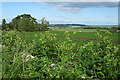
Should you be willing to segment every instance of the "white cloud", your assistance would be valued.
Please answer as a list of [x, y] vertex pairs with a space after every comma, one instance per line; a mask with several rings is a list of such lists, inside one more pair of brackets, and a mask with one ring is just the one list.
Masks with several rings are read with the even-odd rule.
[[62, 7], [53, 8], [56, 10], [62, 10], [70, 12], [75, 13], [81, 10], [82, 9], [75, 7], [77, 8], [72, 8], [68, 7], [64, 8]]
[[108, 18], [116, 18], [118, 16], [105, 16]]
[[2, 2], [119, 2], [119, 0], [2, 0]]
[[42, 2], [44, 3], [40, 3], [48, 6], [50, 6], [54, 7], [55, 10], [61, 10], [75, 13], [80, 11], [81, 10], [85, 8], [107, 8], [105, 7], [109, 8], [113, 8], [118, 7], [118, 3], [116, 2]]

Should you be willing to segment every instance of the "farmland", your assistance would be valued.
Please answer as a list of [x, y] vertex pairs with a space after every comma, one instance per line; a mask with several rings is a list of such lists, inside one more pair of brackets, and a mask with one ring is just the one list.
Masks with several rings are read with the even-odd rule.
[[[73, 30], [72, 28], [66, 28], [63, 32], [60, 28], [56, 28], [51, 31], [39, 31], [29, 32], [21, 31], [23, 32], [11, 31], [3, 32], [3, 53], [2, 51], [3, 62], [5, 63], [1, 64], [5, 67], [2, 67], [3, 78], [10, 78], [8, 77], [15, 78], [33, 78], [37, 77], [42, 78], [86, 78], [91, 79], [95, 78], [104, 79], [113, 79], [111, 78], [118, 79], [119, 77], [119, 70], [120, 72], [119, 65], [120, 67], [119, 60], [120, 58], [119, 53], [119, 49], [120, 45], [117, 43], [111, 42], [113, 41], [120, 42], [118, 38], [119, 32], [117, 33], [111, 33], [107, 30], [104, 30], [105, 32], [106, 33], [98, 32], [94, 29], [77, 29]], [[30, 54], [35, 57], [35, 58], [28, 60], [30, 61], [25, 61], [26, 57], [23, 58], [19, 55], [23, 52], [27, 54], [29, 53]], [[9, 56], [7, 54], [11, 53]], [[101, 41], [96, 41], [99, 40]]]
[[[68, 31], [70, 35], [68, 36], [74, 38], [74, 39], [77, 38], [83, 38], [94, 39], [98, 39], [97, 34], [96, 36], [97, 30], [95, 29], [83, 29], [79, 26], [73, 26], [75, 27], [70, 27], [66, 28], [62, 27], [64, 28], [56, 27], [48, 27], [53, 30], [49, 32], [52, 33], [58, 34], [57, 35], [58, 38], [63, 38], [61, 39], [57, 39], [59, 40], [63, 40], [65, 36], [64, 33], [66, 31]], [[120, 30], [118, 30], [118, 32], [110, 34], [108, 34], [100, 33], [104, 36], [108, 36], [114, 41], [120, 42], [118, 38], [119, 38], [118, 35], [120, 35], [119, 31], [120, 33]], [[26, 35], [27, 38], [28, 37], [27, 35], [29, 34], [29, 36], [34, 35], [34, 34], [38, 34], [41, 32], [37, 31], [39, 32], [26, 32], [24, 36]], [[107, 32], [105, 31], [110, 31], [105, 29], [100, 29], [100, 31]], [[73, 32], [76, 32], [76, 35], [73, 35]], [[28, 38], [26, 39], [28, 39], [31, 40]], [[43, 31], [42, 33], [44, 33]]]
[[[95, 36], [96, 32], [77, 32], [76, 35], [73, 35], [73, 32], [69, 32], [69, 37], [70, 37], [74, 38], [72, 39], [75, 40], [75, 38], [83, 38], [94, 39], [98, 39], [97, 35], [96, 34]], [[29, 42], [29, 40], [33, 40], [31, 38], [33, 37], [30, 37], [36, 34], [43, 33], [45, 32], [41, 32], [37, 31], [39, 32], [27, 32], [23, 33], [25, 32], [22, 33], [26, 40]], [[50, 33], [54, 33], [57, 34], [57, 37], [59, 41], [61, 41], [65, 40], [65, 37], [64, 32], [66, 31], [50, 31]], [[120, 42], [118, 38], [119, 38], [118, 35], [120, 35], [120, 33], [113, 33], [109, 35], [106, 35], [109, 36], [112, 40], [113, 41]], [[100, 33], [105, 36], [106, 36], [104, 33]], [[102, 40], [101, 38], [100, 40]]]

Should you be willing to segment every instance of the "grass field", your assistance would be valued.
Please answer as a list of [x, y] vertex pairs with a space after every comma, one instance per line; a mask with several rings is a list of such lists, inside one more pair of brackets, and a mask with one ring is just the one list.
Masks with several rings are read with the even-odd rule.
[[[96, 34], [95, 36], [96, 32], [78, 32], [74, 35], [73, 36], [73, 32], [69, 32], [69, 37], [72, 37], [75, 41], [75, 38], [83, 38], [94, 39], [98, 39], [99, 41], [99, 38], [97, 36]], [[36, 35], [34, 34], [45, 33], [43, 32], [37, 31], [35, 32], [23, 32], [22, 34], [27, 41], [29, 42], [32, 38], [32, 36]], [[59, 41], [64, 41], [65, 37], [65, 36], [64, 32], [66, 31], [50, 31], [50, 33], [55, 33], [56, 34]], [[107, 34], [101, 33], [103, 36], [108, 36], [113, 40], [111, 41], [115, 41], [120, 42], [118, 38], [118, 35], [120, 35], [120, 33], [114, 33], [106, 35]], [[80, 41], [82, 40], [77, 40]], [[101, 38], [100, 40], [102, 40]]]
[[80, 32], [96, 32], [96, 29], [86, 29], [71, 27], [73, 28], [70, 27], [66, 28], [62, 27], [64, 28], [56, 27], [48, 27], [51, 29], [57, 31], [66, 31], [75, 32], [73, 31]]
[[[97, 32], [97, 30], [95, 29], [83, 29], [82, 27], [78, 26], [74, 26], [70, 27], [48, 27], [54, 31], [63, 31], [76, 32], [74, 31], [79, 32]], [[106, 29], [98, 29], [101, 31], [109, 31]], [[116, 30], [119, 32], [120, 32], [120, 30]]]

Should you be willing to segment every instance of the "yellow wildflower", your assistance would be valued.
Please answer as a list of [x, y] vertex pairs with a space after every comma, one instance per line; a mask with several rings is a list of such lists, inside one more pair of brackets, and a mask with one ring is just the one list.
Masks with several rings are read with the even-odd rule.
[[102, 35], [100, 35], [100, 38], [102, 38]]
[[35, 34], [35, 38], [37, 35], [38, 34]]
[[56, 76], [56, 78], [60, 78], [60, 76]]
[[50, 78], [51, 77], [54, 75], [50, 74]]
[[69, 32], [67, 31], [64, 33], [67, 34]]
[[48, 73], [50, 71], [48, 68]]
[[78, 33], [76, 32], [72, 33], [74, 34]]

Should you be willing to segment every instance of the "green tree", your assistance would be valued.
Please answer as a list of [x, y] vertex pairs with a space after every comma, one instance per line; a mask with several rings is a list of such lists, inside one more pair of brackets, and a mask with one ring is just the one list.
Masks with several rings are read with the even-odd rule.
[[9, 29], [10, 30], [14, 29], [13, 28], [12, 24], [10, 23], [6, 24], [6, 25]]
[[38, 23], [37, 23], [36, 19], [29, 14], [22, 14], [24, 15], [19, 15], [16, 17], [12, 19], [11, 23], [13, 27], [13, 29], [22, 30], [27, 31], [31, 31], [36, 28], [36, 27]]
[[49, 21], [46, 20], [44, 16], [41, 20], [41, 26], [42, 30], [48, 30], [49, 25]]
[[2, 21], [2, 30], [6, 30], [6, 20], [4, 18]]
[[[45, 30], [43, 31], [48, 30], [49, 25], [49, 21], [46, 20], [44, 16], [41, 20], [40, 19], [41, 23], [39, 23], [35, 20], [38, 20], [36, 19], [29, 14], [24, 14], [22, 15], [18, 15], [17, 17], [13, 18], [11, 22], [8, 24], [6, 25], [10, 28], [8, 29], [13, 29], [11, 30], [15, 29], [19, 31], [27, 31], [40, 30]], [[6, 22], [5, 21], [5, 23], [6, 23]]]

